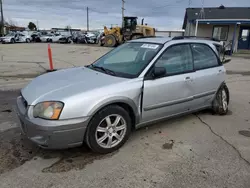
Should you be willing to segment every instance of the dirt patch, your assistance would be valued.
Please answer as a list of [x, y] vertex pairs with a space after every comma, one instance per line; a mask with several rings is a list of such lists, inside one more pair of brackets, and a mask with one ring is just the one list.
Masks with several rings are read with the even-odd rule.
[[[37, 160], [37, 157], [40, 157], [44, 159], [59, 158], [57, 162], [48, 167], [43, 170], [43, 172], [64, 172], [68, 171], [72, 169], [80, 169], [84, 168], [87, 164], [91, 163], [95, 160], [106, 158], [111, 156], [116, 153], [112, 153], [107, 155], [101, 155], [93, 153], [88, 147], [84, 146], [77, 148], [62, 150], [53, 151], [51, 150], [45, 150], [40, 148], [34, 144], [24, 136], [22, 135], [19, 127], [16, 127], [0, 132], [0, 174], [10, 171], [22, 165], [26, 162], [32, 160]], [[0, 113], [3, 117], [0, 119], [0, 123], [3, 122], [8, 122], [11, 124], [17, 123], [19, 126], [19, 121], [14, 113], [11, 109], [15, 103], [16, 97], [19, 95], [20, 91], [0, 91]]]
[[91, 151], [86, 147], [80, 147], [82, 148], [78, 148], [62, 151], [55, 154], [60, 156], [60, 160], [48, 167], [42, 170], [42, 172], [46, 173], [47, 172], [54, 173], [65, 172], [69, 171], [73, 169], [80, 170], [78, 169], [83, 169], [86, 165], [92, 163], [96, 160], [98, 160], [110, 157], [116, 153], [118, 151], [108, 154], [102, 155], [94, 153]]
[[163, 144], [162, 147], [164, 149], [168, 149], [168, 150], [173, 148], [174, 142], [174, 140], [170, 140], [170, 142]]
[[26, 139], [22, 137], [20, 133], [21, 133], [19, 128], [14, 128], [0, 133], [0, 174], [11, 170], [23, 164], [27, 161], [33, 158], [38, 150], [38, 148], [30, 143]]
[[239, 134], [245, 136], [246, 137], [250, 137], [250, 131], [246, 130], [243, 130], [239, 131]]
[[70, 149], [64, 150], [45, 150], [40, 148], [34, 144], [21, 134], [21, 130], [18, 128], [14, 128], [0, 133], [0, 174], [10, 171], [22, 165], [27, 161], [32, 160], [37, 160], [36, 156], [40, 157], [44, 159], [59, 158], [59, 160], [50, 166], [42, 170], [42, 172], [49, 172], [53, 173], [64, 172], [68, 171], [72, 169], [83, 169], [86, 165], [91, 163], [95, 160], [97, 160], [105, 158], [110, 157], [116, 152], [104, 155], [97, 154], [92, 152], [88, 147], [84, 146], [77, 148]]

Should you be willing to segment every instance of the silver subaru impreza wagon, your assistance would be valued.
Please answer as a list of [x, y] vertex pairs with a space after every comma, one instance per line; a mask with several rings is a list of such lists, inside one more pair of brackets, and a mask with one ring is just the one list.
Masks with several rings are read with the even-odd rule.
[[222, 115], [227, 113], [229, 101], [229, 91], [225, 82], [225, 76], [226, 72], [220, 57], [217, 47], [219, 43], [213, 40], [192, 38], [156, 38], [146, 38], [129, 41], [107, 53], [90, 65], [86, 66], [59, 70], [39, 76], [31, 81], [26, 87], [21, 90], [21, 94], [17, 99], [17, 111], [22, 131], [31, 141], [44, 148], [59, 149], [80, 146], [85, 142], [94, 152], [103, 153], [111, 152], [121, 147], [129, 137], [131, 131], [147, 124], [168, 118], [195, 112], [204, 109], [210, 108], [216, 113]]

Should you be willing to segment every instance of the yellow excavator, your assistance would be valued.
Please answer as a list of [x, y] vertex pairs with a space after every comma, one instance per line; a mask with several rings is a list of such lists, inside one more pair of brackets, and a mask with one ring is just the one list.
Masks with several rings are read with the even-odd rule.
[[100, 42], [100, 45], [103, 46], [110, 47], [114, 47], [126, 41], [143, 37], [151, 37], [155, 36], [155, 29], [149, 26], [143, 24], [144, 19], [142, 19], [142, 21], [141, 25], [137, 25], [137, 17], [124, 17], [122, 27], [113, 27], [109, 29], [105, 26], [104, 27], [104, 36]]

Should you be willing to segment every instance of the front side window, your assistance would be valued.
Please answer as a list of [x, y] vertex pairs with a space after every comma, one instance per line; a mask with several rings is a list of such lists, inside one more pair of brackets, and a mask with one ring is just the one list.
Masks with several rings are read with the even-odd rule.
[[155, 65], [155, 67], [164, 67], [166, 70], [167, 75], [179, 74], [192, 71], [193, 69], [192, 53], [190, 48], [189, 44], [183, 44], [179, 45], [176, 45], [171, 47], [167, 49], [157, 61]]
[[228, 26], [214, 26], [212, 37], [213, 35], [213, 38], [223, 41], [226, 41], [228, 37], [229, 26], [228, 28]]
[[102, 57], [94, 63], [90, 67], [94, 68], [95, 66], [98, 68], [102, 67], [102, 68], [110, 70], [114, 72], [116, 76], [131, 78], [137, 77], [144, 69], [150, 62], [152, 59], [159, 51], [162, 47], [162, 45], [161, 44], [157, 44], [143, 43], [139, 42], [137, 43], [133, 42], [131, 43], [126, 43], [116, 48]]
[[194, 67], [196, 70], [209, 68], [214, 67], [219, 65], [219, 62], [217, 57], [214, 52], [213, 52], [211, 48], [204, 44], [192, 44], [191, 47], [193, 52], [194, 66]]

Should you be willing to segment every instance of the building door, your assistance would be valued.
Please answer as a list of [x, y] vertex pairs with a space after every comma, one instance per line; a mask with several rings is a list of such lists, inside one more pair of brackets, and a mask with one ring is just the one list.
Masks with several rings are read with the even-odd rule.
[[238, 43], [238, 49], [249, 49], [250, 51], [250, 27], [246, 28], [241, 28], [240, 31]]

